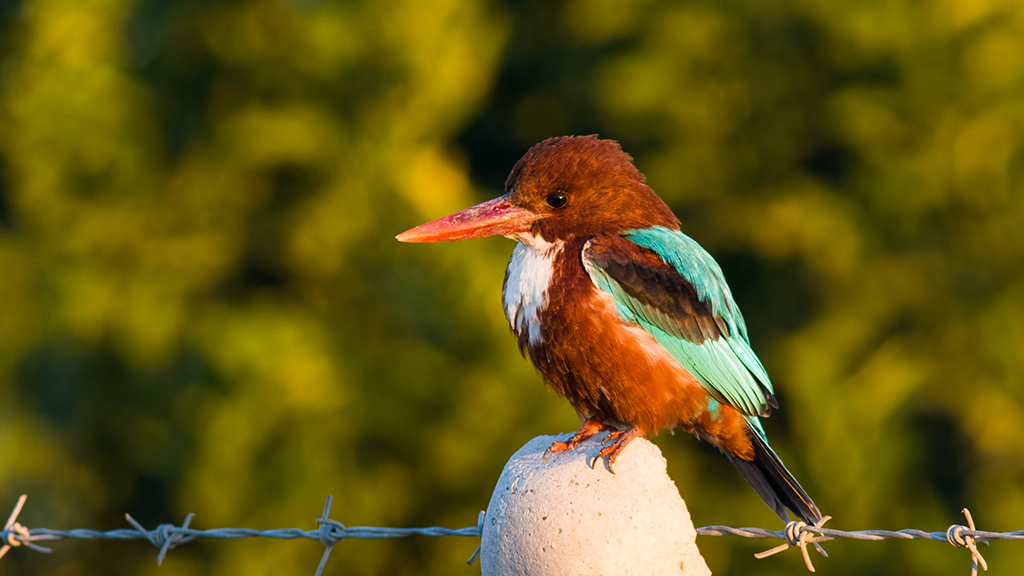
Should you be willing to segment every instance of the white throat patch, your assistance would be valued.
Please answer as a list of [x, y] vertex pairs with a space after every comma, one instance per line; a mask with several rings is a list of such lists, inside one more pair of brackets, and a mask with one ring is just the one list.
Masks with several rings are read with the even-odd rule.
[[563, 248], [563, 242], [549, 243], [539, 236], [517, 238], [519, 242], [513, 251], [508, 267], [508, 274], [503, 294], [503, 305], [506, 317], [512, 330], [521, 338], [526, 333], [529, 345], [535, 345], [543, 341], [543, 337], [538, 314], [546, 307], [547, 293], [554, 271], [554, 261]]

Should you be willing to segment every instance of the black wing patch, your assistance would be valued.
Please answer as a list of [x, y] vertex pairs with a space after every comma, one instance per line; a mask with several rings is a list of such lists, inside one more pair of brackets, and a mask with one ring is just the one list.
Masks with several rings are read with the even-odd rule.
[[641, 247], [618, 235], [602, 235], [591, 239], [585, 255], [621, 286], [624, 292], [642, 305], [634, 312], [664, 329], [674, 336], [685, 339], [696, 344], [730, 335], [729, 327], [721, 317], [714, 314], [709, 304], [700, 300], [693, 285], [682, 277], [676, 269], [651, 250]]

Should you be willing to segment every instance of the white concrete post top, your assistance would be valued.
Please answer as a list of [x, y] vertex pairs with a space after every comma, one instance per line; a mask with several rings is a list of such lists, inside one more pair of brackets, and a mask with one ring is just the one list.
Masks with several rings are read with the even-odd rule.
[[536, 437], [512, 456], [501, 474], [488, 507], [481, 537], [481, 563], [483, 576], [527, 575], [532, 576], [669, 576], [702, 576], [711, 574], [695, 544], [695, 531], [685, 505], [666, 470], [666, 463], [658, 448], [644, 438], [634, 439], [620, 454], [610, 473], [603, 461], [591, 468], [605, 434], [598, 434], [571, 451], [551, 453], [543, 463], [543, 455], [554, 440], [567, 440], [571, 435]]

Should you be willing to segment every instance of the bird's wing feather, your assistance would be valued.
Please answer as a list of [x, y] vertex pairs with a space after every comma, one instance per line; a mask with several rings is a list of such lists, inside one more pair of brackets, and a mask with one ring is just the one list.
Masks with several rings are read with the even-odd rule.
[[611, 294], [619, 314], [626, 320], [636, 323], [649, 333], [718, 400], [734, 407], [749, 416], [767, 415], [769, 408], [777, 406], [768, 376], [749, 344], [745, 325], [718, 265], [704, 249], [681, 232], [660, 227], [629, 231], [621, 235], [601, 235], [588, 242], [583, 252], [583, 263], [595, 285]]

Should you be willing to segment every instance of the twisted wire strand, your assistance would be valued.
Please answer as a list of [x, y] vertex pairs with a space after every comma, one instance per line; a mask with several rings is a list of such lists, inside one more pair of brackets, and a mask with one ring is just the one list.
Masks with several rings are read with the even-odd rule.
[[[189, 527], [195, 515], [190, 513], [180, 526], [164, 523], [149, 531], [128, 514], [125, 518], [132, 527], [104, 531], [80, 528], [61, 530], [42, 528], [26, 528], [16, 521], [24, 506], [27, 496], [22, 494], [0, 533], [0, 559], [13, 547], [23, 546], [46, 554], [53, 550], [38, 543], [69, 539], [92, 540], [146, 540], [159, 549], [156, 563], [161, 564], [168, 551], [176, 546], [201, 538], [226, 539], [259, 538], [317, 540], [326, 547], [315, 574], [321, 576], [335, 544], [345, 539], [389, 539], [416, 536], [441, 537], [445, 536], [480, 537], [485, 517], [481, 511], [476, 526], [454, 529], [439, 527], [407, 528], [348, 526], [329, 518], [333, 496], [328, 496], [323, 515], [317, 519], [318, 529], [282, 528], [262, 530], [246, 528], [193, 529]], [[822, 526], [830, 517], [826, 517], [813, 526], [799, 521], [790, 522], [784, 530], [776, 531], [753, 527], [732, 528], [728, 526], [714, 525], [697, 528], [696, 533], [701, 536], [737, 536], [746, 538], [783, 540], [783, 544], [754, 555], [763, 558], [795, 547], [800, 548], [808, 571], [815, 572], [807, 548], [810, 543], [824, 556], [828, 556], [818, 543], [840, 538], [870, 541], [893, 539], [924, 539], [946, 543], [970, 550], [972, 560], [971, 576], [977, 576], [978, 567], [987, 570], [987, 564], [976, 547], [980, 543], [988, 544], [993, 540], [1024, 541], [1024, 530], [1001, 532], [978, 530], [969, 511], [964, 508], [967, 525], [953, 524], [945, 531], [930, 532], [917, 529], [845, 531]], [[472, 564], [479, 556], [479, 546], [467, 563]]]

